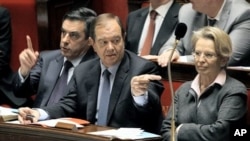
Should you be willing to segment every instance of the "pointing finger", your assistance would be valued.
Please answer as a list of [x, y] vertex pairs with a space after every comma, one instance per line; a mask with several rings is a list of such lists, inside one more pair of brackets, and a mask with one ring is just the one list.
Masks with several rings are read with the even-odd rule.
[[155, 75], [152, 74], [148, 75], [148, 79], [151, 80], [161, 80], [163, 78], [159, 75]]
[[34, 51], [34, 49], [33, 48], [31, 39], [29, 35], [26, 36], [26, 37], [28, 49], [30, 49], [33, 53]]

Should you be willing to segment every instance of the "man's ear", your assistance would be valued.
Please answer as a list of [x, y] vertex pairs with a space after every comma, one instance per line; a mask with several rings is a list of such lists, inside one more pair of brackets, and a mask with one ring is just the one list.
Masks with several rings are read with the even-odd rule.
[[89, 36], [88, 41], [90, 46], [93, 47], [93, 48], [96, 53], [96, 50], [94, 44], [94, 40], [90, 37]]
[[88, 39], [88, 44], [89, 46], [93, 46], [94, 45], [94, 41], [90, 36]]

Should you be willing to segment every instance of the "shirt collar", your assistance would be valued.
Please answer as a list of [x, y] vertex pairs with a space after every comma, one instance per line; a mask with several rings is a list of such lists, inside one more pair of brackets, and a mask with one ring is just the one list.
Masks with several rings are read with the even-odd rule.
[[[221, 70], [219, 74], [218, 74], [216, 78], [208, 87], [208, 88], [215, 84], [217, 84], [221, 86], [223, 86], [225, 84], [226, 80], [226, 74], [225, 70]], [[200, 86], [199, 81], [199, 74], [197, 75], [196, 76], [191, 85], [191, 88], [195, 91], [198, 96], [198, 98], [201, 94], [199, 86]]]
[[121, 62], [121, 61], [112, 66], [108, 68], [105, 67], [101, 61], [100, 59], [101, 69], [101, 75], [107, 68], [109, 72], [114, 75], [115, 73], [116, 75], [116, 73]]
[[[171, 0], [165, 4], [162, 5], [156, 8], [155, 10], [158, 14], [160, 16], [164, 18], [166, 14], [171, 6], [173, 2], [173, 0]], [[151, 5], [150, 3], [149, 11], [153, 10]]]
[[[79, 65], [83, 57], [86, 53], [83, 54], [72, 60], [69, 60], [73, 65], [75, 67]], [[64, 63], [67, 59], [66, 56], [65, 58], [64, 56]]]

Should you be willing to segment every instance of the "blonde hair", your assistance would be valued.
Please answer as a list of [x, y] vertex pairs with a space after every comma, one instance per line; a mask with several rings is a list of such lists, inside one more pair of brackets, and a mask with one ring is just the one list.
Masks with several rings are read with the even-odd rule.
[[203, 38], [212, 40], [214, 43], [215, 50], [217, 55], [223, 58], [228, 59], [229, 59], [232, 53], [232, 45], [231, 40], [228, 34], [222, 30], [216, 27], [207, 26], [202, 28], [197, 31], [194, 31], [194, 33], [192, 37], [192, 46], [194, 51], [196, 43], [199, 40], [197, 39]]

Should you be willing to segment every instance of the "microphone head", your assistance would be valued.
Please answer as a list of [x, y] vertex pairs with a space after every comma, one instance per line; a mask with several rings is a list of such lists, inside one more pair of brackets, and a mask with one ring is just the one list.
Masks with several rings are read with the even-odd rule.
[[186, 33], [187, 29], [187, 27], [185, 23], [179, 23], [176, 28], [175, 32], [176, 40], [180, 40], [180, 38], [183, 38]]

